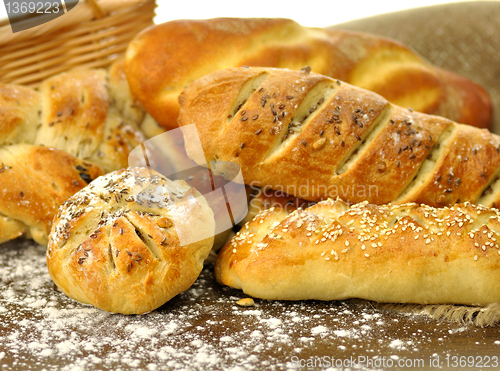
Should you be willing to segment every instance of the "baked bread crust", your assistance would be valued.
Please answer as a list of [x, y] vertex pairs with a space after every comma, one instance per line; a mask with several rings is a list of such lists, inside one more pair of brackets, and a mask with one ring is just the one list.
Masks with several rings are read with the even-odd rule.
[[[104, 70], [79, 70], [57, 75], [44, 81], [41, 85], [40, 91], [14, 84], [0, 84], [0, 116], [5, 124], [0, 129], [0, 145], [22, 143], [55, 147], [84, 160], [93, 162], [101, 167], [107, 172], [116, 170], [126, 167], [130, 151], [144, 141], [145, 137], [137, 128], [137, 123], [126, 119], [118, 110], [116, 100], [108, 91], [108, 72]], [[130, 106], [131, 102], [121, 102], [120, 107]]]
[[[0, 243], [24, 235], [45, 246], [53, 218], [60, 204], [95, 178], [103, 173], [127, 167], [129, 153], [144, 141], [145, 137], [137, 128], [139, 121], [143, 119], [144, 111], [132, 97], [123, 72], [123, 60], [114, 63], [109, 71], [101, 69], [72, 71], [54, 76], [42, 82], [39, 90], [12, 84], [0, 84], [0, 164], [10, 171], [0, 174], [4, 188], [0, 192], [1, 216]], [[76, 171], [76, 167], [89, 169], [90, 173]], [[18, 203], [21, 193], [23, 203]], [[83, 173], [84, 181], [78, 174]]]
[[214, 223], [213, 214], [202, 195], [183, 181], [171, 181], [149, 168], [130, 168], [107, 174], [98, 178], [87, 187], [78, 192], [63, 204], [55, 217], [47, 251], [47, 265], [52, 279], [65, 294], [82, 303], [90, 304], [109, 312], [127, 314], [142, 314], [156, 309], [176, 295], [190, 287], [197, 278], [210, 251], [213, 243]]
[[199, 163], [214, 161], [236, 162], [242, 169], [245, 183], [252, 186], [267, 187], [307, 200], [316, 201], [339, 197], [351, 203], [366, 201], [377, 204], [417, 202], [439, 207], [467, 201], [492, 206], [500, 203], [500, 138], [486, 130], [455, 123], [442, 117], [423, 114], [393, 105], [379, 95], [304, 69], [300, 71], [255, 67], [251, 68], [233, 68], [215, 72], [192, 83], [179, 97], [181, 109], [178, 121], [181, 126], [195, 124], [203, 147], [203, 153], [190, 145], [192, 141], [186, 137], [186, 149], [189, 156]]
[[268, 209], [258, 215], [230, 240], [218, 255], [215, 268], [216, 279], [221, 283], [242, 290], [247, 294], [259, 298], [275, 300], [338, 300], [356, 298], [391, 303], [447, 304], [484, 305], [500, 302], [500, 291], [494, 283], [500, 278], [500, 211], [467, 203], [439, 209], [411, 204], [378, 206], [365, 203], [350, 206], [342, 201], [326, 200], [306, 209], [299, 209], [289, 214], [283, 209]]
[[264, 189], [256, 187], [250, 187], [250, 192], [247, 214], [238, 225], [243, 226], [250, 221], [262, 211], [270, 208], [279, 209], [284, 209], [288, 214], [299, 208], [305, 209], [315, 204], [315, 202], [307, 201], [288, 194], [270, 189]]
[[177, 97], [185, 87], [203, 76], [220, 69], [243, 66], [254, 66], [298, 69], [308, 65], [314, 71], [378, 93], [393, 103], [403, 107], [411, 107], [416, 111], [444, 116], [454, 121], [481, 127], [491, 127], [492, 107], [489, 97], [483, 89], [468, 79], [432, 66], [409, 48], [398, 42], [372, 34], [332, 29], [306, 28], [289, 19], [230, 18], [218, 18], [205, 20], [177, 20], [150, 27], [139, 34], [128, 46], [125, 69], [131, 90], [147, 111], [166, 129], [177, 127], [178, 106]]
[[61, 150], [46, 147], [22, 144], [0, 147], [0, 243], [22, 236], [34, 239], [38, 244], [47, 245], [53, 218], [61, 204], [76, 192], [84, 187], [94, 179], [103, 174], [102, 170], [96, 165], [77, 158]]

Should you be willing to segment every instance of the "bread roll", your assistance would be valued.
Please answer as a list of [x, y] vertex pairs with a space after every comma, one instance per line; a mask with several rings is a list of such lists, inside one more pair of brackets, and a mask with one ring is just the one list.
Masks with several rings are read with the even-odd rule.
[[500, 277], [500, 214], [498, 210], [466, 203], [447, 208], [435, 208], [410, 204], [377, 206], [365, 203], [349, 206], [342, 201], [326, 200], [306, 209], [299, 209], [289, 214], [283, 209], [270, 209], [262, 212], [244, 227], [221, 251], [216, 261], [215, 274], [220, 283], [242, 290], [247, 294], [259, 298], [275, 300], [337, 300], [357, 298], [390, 303], [448, 304], [483, 305], [500, 302], [500, 289], [494, 284]]
[[270, 189], [266, 189], [255, 187], [247, 187], [251, 189], [249, 198], [248, 213], [238, 225], [243, 226], [251, 220], [258, 214], [264, 210], [272, 208], [277, 209], [284, 209], [288, 214], [299, 208], [304, 209], [315, 204], [315, 202], [307, 201], [287, 194], [282, 192]]
[[182, 181], [171, 181], [150, 169], [144, 168], [130, 168], [107, 174], [98, 178], [63, 204], [55, 218], [47, 251], [47, 265], [53, 281], [66, 295], [82, 303], [90, 304], [109, 312], [127, 314], [142, 314], [156, 309], [176, 295], [190, 287], [197, 278], [213, 244], [214, 226], [213, 214], [202, 195]]
[[315, 201], [339, 197], [351, 203], [366, 201], [376, 204], [417, 202], [439, 207], [467, 201], [492, 206], [500, 203], [500, 138], [486, 130], [455, 123], [442, 117], [423, 114], [393, 105], [379, 95], [307, 70], [256, 68], [233, 68], [215, 72], [192, 83], [180, 96], [181, 109], [178, 121], [181, 126], [195, 124], [203, 147], [203, 152], [191, 145], [192, 140], [186, 137], [186, 148], [189, 156], [199, 163], [214, 161], [237, 163], [242, 168], [245, 184], [278, 190], [303, 199]]
[[[129, 152], [146, 139], [138, 129], [136, 122], [129, 120], [120, 112], [119, 107], [123, 110], [131, 104], [124, 101], [120, 103], [118, 98], [110, 93], [114, 79], [110, 79], [109, 74], [106, 70], [99, 69], [93, 70], [88, 69], [63, 73], [43, 81], [39, 91], [22, 86], [9, 84], [0, 85], [0, 107], [6, 120], [10, 124], [0, 129], [1, 145], [21, 143], [49, 146], [63, 150], [74, 156], [97, 164], [106, 172], [112, 171], [127, 167]], [[130, 112], [128, 117], [135, 117]]]
[[[0, 84], [0, 163], [10, 171], [0, 174], [3, 187], [0, 191], [0, 211], [3, 228], [0, 228], [0, 243], [22, 235], [46, 246], [53, 217], [61, 203], [102, 173], [127, 167], [129, 154], [133, 148], [138, 146], [146, 139], [137, 126], [144, 116], [144, 111], [132, 97], [123, 72], [123, 60], [114, 63], [109, 70], [80, 70], [60, 74], [43, 81], [39, 90], [12, 84]], [[76, 168], [89, 169], [89, 174]], [[20, 194], [24, 195], [20, 204]]]
[[76, 192], [84, 187], [94, 179], [104, 173], [97, 165], [77, 158], [61, 150], [47, 147], [24, 144], [16, 144], [8, 146], [0, 146], [0, 243], [22, 236], [34, 239], [38, 244], [47, 245], [53, 218], [61, 204]]
[[289, 19], [248, 18], [218, 18], [205, 20], [177, 20], [150, 27], [136, 36], [127, 49], [125, 70], [132, 92], [151, 115], [166, 129], [177, 127], [178, 106], [177, 97], [186, 86], [205, 75], [220, 69], [243, 66], [274, 67], [296, 69], [308, 66], [314, 71], [378, 93], [393, 103], [406, 108], [411, 107], [416, 111], [444, 116], [455, 121], [480, 127], [491, 127], [492, 107], [489, 97], [483, 89], [471, 81], [455, 74], [435, 67], [401, 43], [372, 34], [332, 29], [306, 28]]
[[[230, 182], [221, 176], [214, 175], [209, 169], [199, 166], [192, 169], [189, 173], [190, 175], [184, 177], [185, 181], [191, 186], [204, 195], [213, 212], [216, 226], [216, 234], [214, 238], [213, 250], [217, 251], [225, 245], [232, 233], [233, 223], [236, 223], [243, 218], [247, 209], [248, 200], [244, 197], [247, 194], [242, 194], [240, 185]], [[224, 192], [219, 191], [224, 187]], [[219, 192], [212, 193], [217, 190]]]

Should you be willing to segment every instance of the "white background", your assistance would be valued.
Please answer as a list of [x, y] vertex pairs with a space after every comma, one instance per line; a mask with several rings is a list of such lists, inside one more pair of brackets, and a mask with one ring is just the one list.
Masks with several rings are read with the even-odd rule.
[[176, 19], [198, 19], [218, 17], [277, 17], [293, 19], [304, 26], [317, 27], [322, 27], [379, 14], [411, 8], [447, 3], [451, 1], [427, 0], [313, 0], [290, 0], [286, 1], [264, 0], [229, 0], [213, 1], [209, 0], [201, 1], [177, 0], [157, 0], [158, 8], [155, 22], [159, 23]]
[[[198, 19], [218, 17], [279, 17], [293, 19], [305, 26], [316, 27], [323, 27], [345, 22], [351, 20], [394, 11], [449, 2], [450, 1], [422, 0], [322, 0], [279, 1], [273, 0], [222, 0], [218, 1], [212, 0], [193, 1], [187, 0], [157, 0], [158, 7], [155, 22], [160, 23], [176, 19]], [[0, 4], [0, 19], [6, 18], [6, 12], [4, 4]]]

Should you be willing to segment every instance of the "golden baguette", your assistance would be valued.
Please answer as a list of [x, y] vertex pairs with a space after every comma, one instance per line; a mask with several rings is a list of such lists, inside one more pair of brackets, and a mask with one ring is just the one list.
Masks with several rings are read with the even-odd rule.
[[[275, 189], [306, 200], [315, 201], [339, 197], [352, 203], [367, 201], [374, 204], [415, 202], [437, 207], [468, 201], [491, 206], [500, 203], [500, 138], [486, 130], [455, 123], [445, 118], [415, 112], [411, 109], [395, 106], [377, 94], [307, 70], [297, 71], [269, 68], [233, 68], [215, 72], [192, 83], [179, 97], [181, 109], [178, 121], [181, 126], [195, 124], [203, 147], [203, 153], [192, 146], [193, 141], [186, 137], [186, 148], [189, 156], [199, 163], [215, 161], [215, 167], [220, 163], [235, 162], [241, 167], [246, 184]], [[216, 172], [223, 172], [224, 168], [216, 168]]]
[[126, 56], [126, 73], [132, 92], [156, 121], [166, 129], [177, 127], [178, 104], [177, 97], [186, 86], [205, 75], [220, 69], [242, 66], [256, 66], [298, 69], [310, 65], [314, 71], [377, 92], [396, 105], [411, 107], [417, 111], [444, 116], [458, 122], [481, 127], [490, 127], [492, 119], [492, 105], [486, 92], [472, 81], [432, 65], [406, 46], [398, 42], [372, 34], [332, 29], [304, 27], [289, 19], [246, 19], [219, 18], [204, 20], [177, 20], [153, 26], [140, 33], [129, 45]]
[[342, 201], [327, 200], [308, 208], [289, 213], [283, 208], [266, 210], [260, 213], [229, 241], [217, 257], [215, 268], [216, 279], [221, 283], [242, 290], [247, 294], [259, 298], [275, 300], [338, 300], [356, 298], [391, 303], [445, 304], [485, 305], [500, 302], [500, 290], [495, 284], [500, 278], [500, 211], [467, 203], [439, 209], [411, 204], [378, 206], [365, 203], [356, 204], [351, 207]]

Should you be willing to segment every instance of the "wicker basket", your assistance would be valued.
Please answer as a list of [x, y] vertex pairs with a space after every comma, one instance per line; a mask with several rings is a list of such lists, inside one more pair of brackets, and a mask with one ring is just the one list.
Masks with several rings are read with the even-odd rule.
[[141, 30], [153, 24], [153, 19], [155, 15], [155, 0], [81, 0], [76, 7], [63, 16], [42, 25], [17, 33], [13, 33], [8, 21], [0, 23], [0, 83], [15, 83], [35, 87], [44, 79], [55, 74], [75, 68], [91, 68], [106, 67], [115, 59], [124, 53], [130, 40]]

